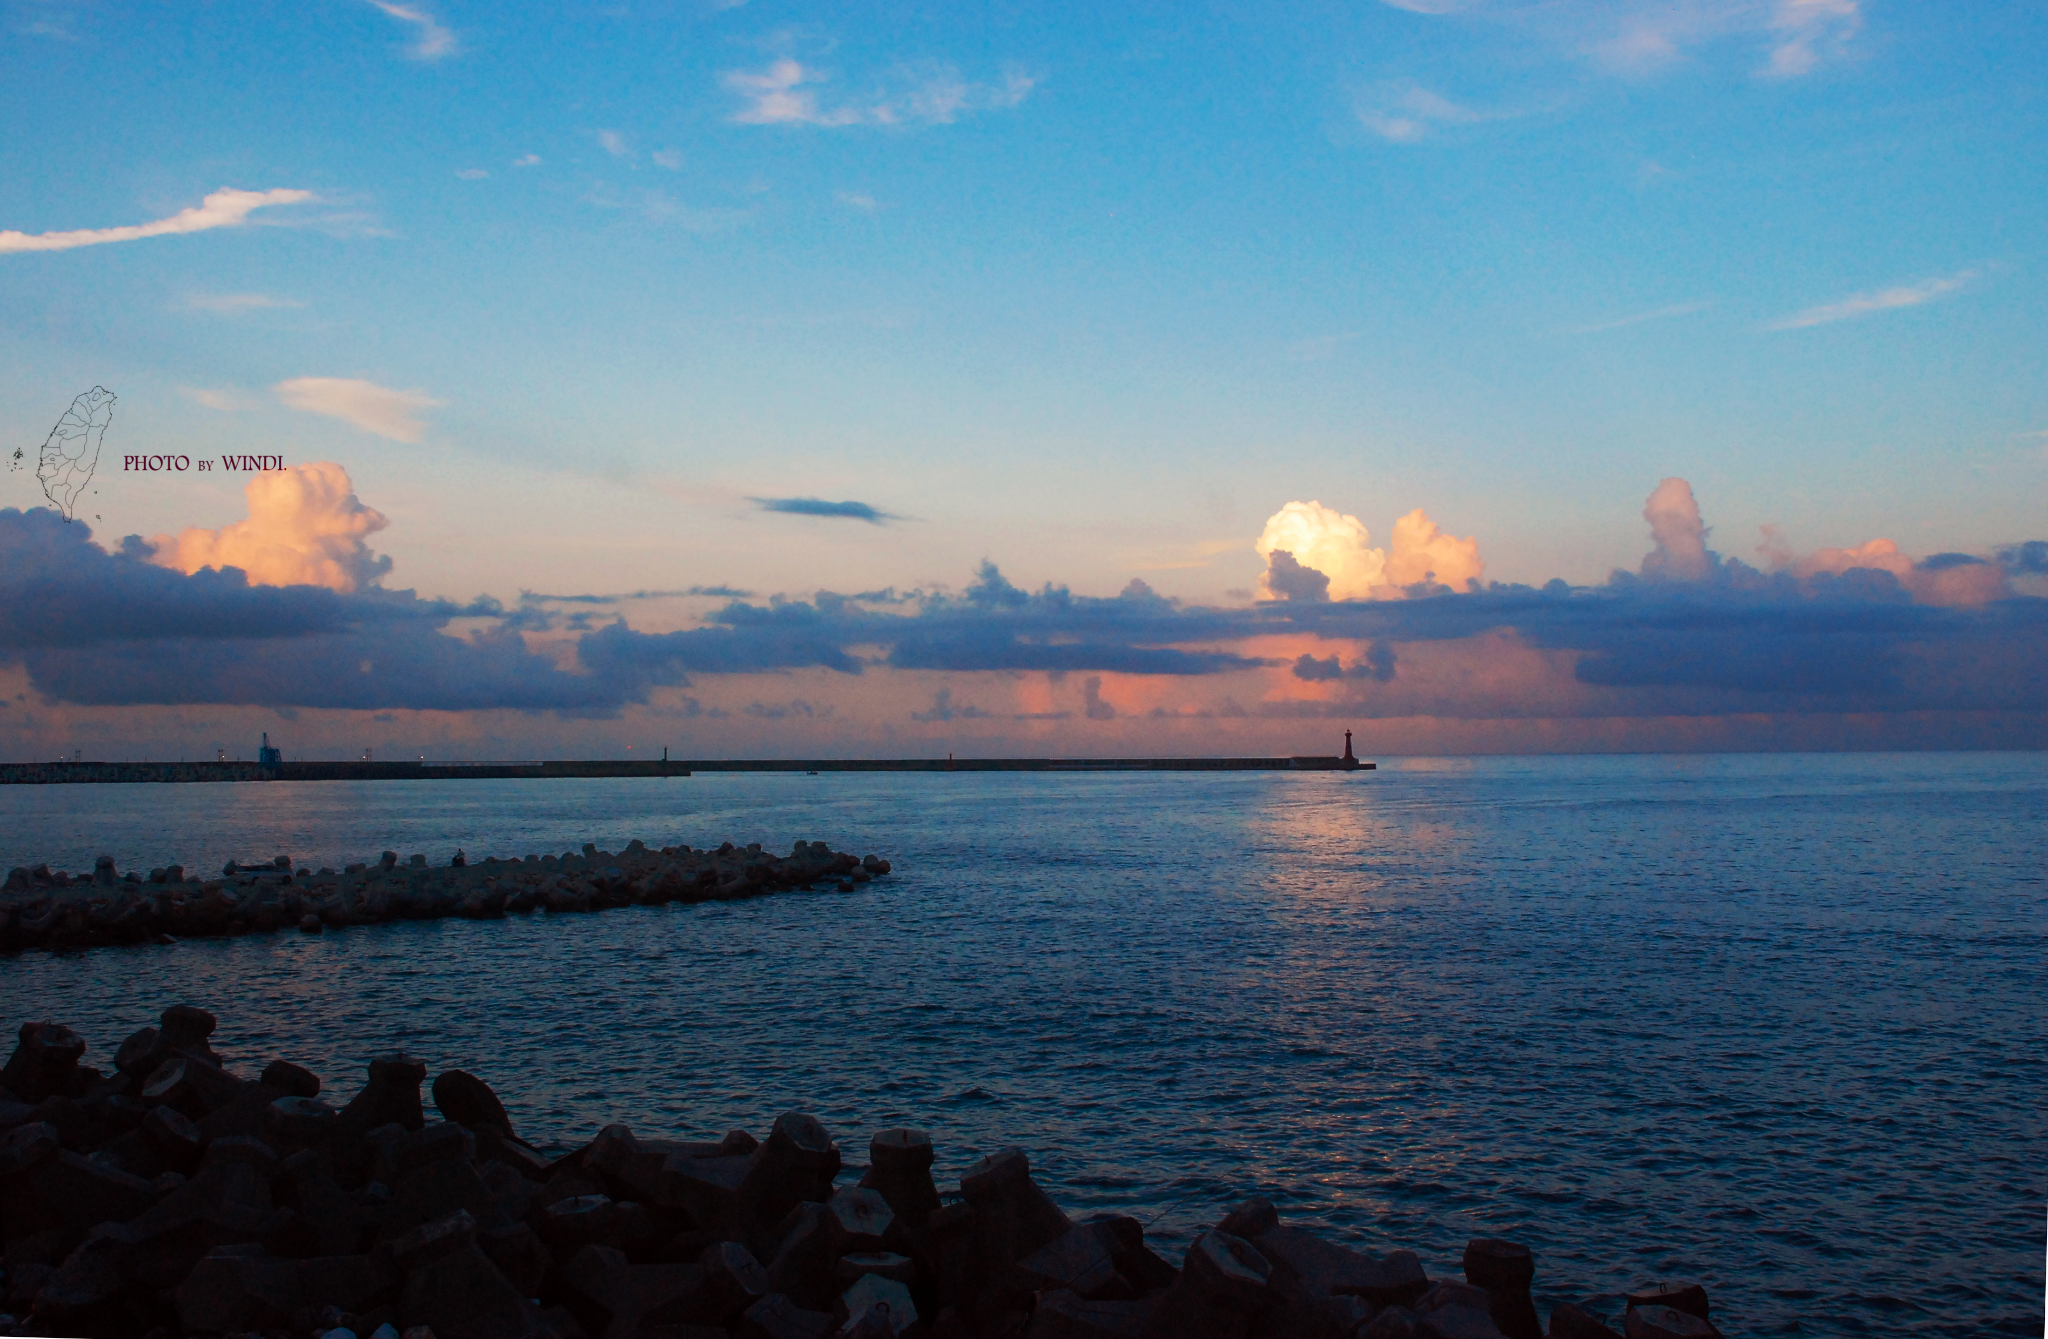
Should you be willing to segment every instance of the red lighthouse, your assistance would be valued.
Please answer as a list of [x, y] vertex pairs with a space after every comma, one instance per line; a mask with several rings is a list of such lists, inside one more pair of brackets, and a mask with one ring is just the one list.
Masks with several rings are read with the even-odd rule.
[[1346, 769], [1355, 769], [1361, 766], [1353, 751], [1352, 742], [1352, 732], [1348, 730], [1344, 733], [1346, 742], [1340, 765]]

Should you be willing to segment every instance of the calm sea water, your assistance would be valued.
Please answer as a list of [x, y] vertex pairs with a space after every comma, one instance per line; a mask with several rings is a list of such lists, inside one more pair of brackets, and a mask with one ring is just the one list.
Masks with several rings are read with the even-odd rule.
[[1128, 1210], [1173, 1248], [1249, 1193], [1269, 1194], [1289, 1217], [1375, 1250], [1406, 1245], [1446, 1276], [1475, 1234], [1530, 1242], [1544, 1306], [1663, 1278], [1703, 1280], [1729, 1334], [2041, 1334], [2048, 1152], [2048, 755], [1549, 758], [1397, 762], [1369, 774], [701, 776], [685, 780], [0, 787], [0, 866], [44, 860], [79, 870], [106, 852], [125, 868], [289, 854], [317, 866], [398, 853], [528, 854], [599, 845], [811, 840], [892, 859], [899, 874], [856, 892], [498, 922], [444, 922], [0, 960], [0, 1018], [57, 1017], [87, 1034], [96, 1061], [172, 1001], [198, 1001], [222, 1016], [216, 1048], [247, 1068], [288, 1056], [353, 1093], [368, 1055], [396, 1046], [492, 1080], [529, 1138], [568, 1147], [615, 1118], [649, 1134], [708, 1136], [801, 1106], [822, 1116], [857, 1162], [873, 1129], [909, 1123], [932, 1130], [944, 1172], [1014, 1142], [1069, 1211]]

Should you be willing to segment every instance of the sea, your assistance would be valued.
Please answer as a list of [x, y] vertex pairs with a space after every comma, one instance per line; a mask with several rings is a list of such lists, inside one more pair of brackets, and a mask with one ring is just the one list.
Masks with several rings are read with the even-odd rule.
[[942, 1190], [979, 1155], [1014, 1144], [1069, 1213], [1129, 1212], [1171, 1258], [1238, 1201], [1265, 1194], [1287, 1220], [1367, 1250], [1414, 1249], [1432, 1277], [1457, 1277], [1467, 1239], [1503, 1236], [1533, 1248], [1539, 1307], [1586, 1300], [1618, 1321], [1624, 1291], [1654, 1281], [1701, 1281], [1728, 1335], [2041, 1335], [2048, 1220], [2048, 754], [1919, 754], [1406, 758], [1360, 773], [700, 774], [691, 778], [0, 787], [0, 865], [214, 868], [284, 853], [311, 867], [422, 853], [432, 862], [622, 846], [812, 841], [893, 862], [893, 874], [852, 891], [790, 892], [746, 902], [421, 923], [0, 958], [0, 1019], [58, 1019], [87, 1036], [95, 1064], [172, 1002], [197, 1002], [220, 1016], [215, 1049], [249, 1073], [276, 1057], [310, 1066], [344, 1102], [373, 1054], [399, 1049], [489, 1080], [525, 1137], [567, 1151], [616, 1121], [646, 1136], [707, 1138], [799, 1108], [821, 1117], [857, 1166], [874, 1130], [913, 1124], [932, 1133]]

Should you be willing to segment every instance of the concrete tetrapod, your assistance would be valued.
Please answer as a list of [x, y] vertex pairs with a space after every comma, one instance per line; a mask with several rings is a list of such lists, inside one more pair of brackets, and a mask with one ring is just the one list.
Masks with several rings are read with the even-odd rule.
[[[1285, 1223], [1269, 1199], [1249, 1198], [1201, 1234], [1178, 1266], [1152, 1249], [1137, 1218], [1104, 1212], [1075, 1223], [1037, 1181], [1025, 1150], [1003, 1147], [966, 1165], [950, 1194], [938, 1188], [931, 1135], [905, 1127], [875, 1133], [859, 1184], [844, 1182], [840, 1143], [814, 1114], [784, 1111], [761, 1140], [742, 1130], [694, 1142], [607, 1124], [583, 1144], [551, 1157], [518, 1138], [508, 1106], [479, 1075], [446, 1069], [421, 1099], [432, 1064], [417, 1055], [378, 1054], [345, 1101], [305, 1067], [271, 1056], [252, 1080], [216, 1052], [217, 1022], [208, 1011], [179, 1004], [121, 1043], [110, 1075], [86, 1066], [86, 1039], [50, 1019], [23, 1026], [5, 1071], [29, 1091], [0, 1088], [0, 1242], [5, 1248], [0, 1333], [155, 1339], [370, 1337], [426, 1339], [855, 1339], [1527, 1339], [1536, 1335], [1535, 1255], [1513, 1241], [1474, 1239], [1461, 1260], [1465, 1281], [1429, 1277], [1412, 1251], [1366, 1252]], [[1663, 1283], [1631, 1294], [1623, 1327], [1631, 1339], [1714, 1339], [1704, 1287]], [[1549, 1315], [1552, 1339], [1612, 1339], [1615, 1333], [1592, 1308], [1563, 1304]]]

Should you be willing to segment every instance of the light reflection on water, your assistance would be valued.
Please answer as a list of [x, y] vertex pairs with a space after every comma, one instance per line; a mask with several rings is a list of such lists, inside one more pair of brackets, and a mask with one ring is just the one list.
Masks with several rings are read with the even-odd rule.
[[1681, 1275], [1706, 1280], [1731, 1333], [2039, 1332], [2048, 1078], [2041, 991], [2048, 766], [2040, 755], [1437, 760], [1352, 776], [1263, 774], [699, 776], [688, 780], [10, 788], [0, 792], [7, 865], [42, 859], [80, 870], [104, 850], [127, 867], [288, 853], [333, 866], [383, 850], [521, 854], [627, 841], [820, 840], [897, 860], [900, 875], [859, 892], [486, 923], [454, 921], [0, 961], [0, 1017], [58, 1016], [87, 1033], [97, 1060], [170, 1001], [190, 998], [222, 1014], [218, 1048], [248, 1068], [287, 1055], [353, 1092], [368, 1054], [395, 1044], [492, 1079], [529, 1135], [569, 1143], [618, 1118], [648, 1131], [713, 1135], [798, 1105], [819, 1112], [858, 1159], [868, 1131], [903, 1122], [929, 1126], [953, 1169], [1004, 1141], [1024, 1144], [1063, 1204], [1162, 1215], [1153, 1232], [1174, 1245], [1254, 1190], [1348, 1241], [1418, 1249], [1433, 1273], [1452, 1274], [1469, 1235], [1518, 1236], [1539, 1252], [1538, 1291], [1560, 1299]]

